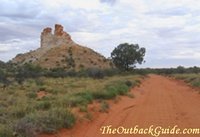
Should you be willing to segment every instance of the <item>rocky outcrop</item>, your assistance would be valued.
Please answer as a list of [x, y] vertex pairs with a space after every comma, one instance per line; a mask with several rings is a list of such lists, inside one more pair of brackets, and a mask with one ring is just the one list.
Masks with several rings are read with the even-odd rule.
[[75, 43], [72, 40], [70, 35], [63, 30], [63, 26], [58, 24], [56, 24], [55, 27], [54, 34], [52, 34], [52, 29], [48, 27], [44, 29], [42, 33], [41, 34], [41, 48], [46, 47], [51, 47], [60, 46], [68, 44]]
[[113, 67], [113, 64], [103, 56], [89, 48], [76, 44], [71, 38], [71, 36], [63, 30], [63, 26], [57, 24], [56, 23], [54, 32], [52, 34], [52, 29], [48, 27], [43, 30], [41, 34], [41, 44], [40, 48], [37, 49], [23, 54], [19, 54], [14, 58], [10, 61], [13, 63], [20, 65], [22, 65], [26, 63], [30, 63], [38, 65], [42, 67], [43, 68], [51, 69], [56, 68], [63, 68], [66, 70], [73, 70], [77, 71], [90, 68], [108, 69]]

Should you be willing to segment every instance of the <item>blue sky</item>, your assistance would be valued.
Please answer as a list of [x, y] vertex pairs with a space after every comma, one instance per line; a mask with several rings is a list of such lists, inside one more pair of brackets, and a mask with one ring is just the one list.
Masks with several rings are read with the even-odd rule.
[[7, 61], [13, 58], [16, 54], [25, 52], [36, 49], [40, 46], [40, 34], [43, 28], [48, 27], [54, 27], [54, 24], [58, 23], [63, 25], [65, 30], [71, 35], [74, 41], [80, 44], [91, 48], [107, 57], [109, 57], [112, 50], [118, 45], [125, 42], [132, 43], [138, 43], [141, 47], [145, 47], [147, 51], [145, 58], [146, 63], [137, 67], [175, 67], [179, 65], [188, 66], [200, 66], [200, 0], [0, 0], [0, 60]]

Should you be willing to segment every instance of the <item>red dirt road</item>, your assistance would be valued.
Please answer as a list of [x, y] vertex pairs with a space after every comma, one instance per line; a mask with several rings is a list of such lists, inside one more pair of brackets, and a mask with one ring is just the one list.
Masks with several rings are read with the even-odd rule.
[[[64, 129], [59, 131], [56, 135], [43, 135], [40, 137], [113, 137], [132, 136], [136, 137], [140, 136], [145, 137], [150, 137], [153, 135], [125, 134], [118, 134], [110, 135], [112, 134], [102, 135], [101, 126], [107, 126], [112, 125], [112, 127], [117, 127], [121, 126], [129, 128], [134, 128], [137, 124], [141, 128], [147, 128], [151, 125], [155, 126], [170, 127], [174, 127], [176, 124], [181, 130], [185, 128], [196, 128], [200, 129], [200, 94], [196, 91], [187, 85], [175, 80], [169, 79], [165, 77], [156, 75], [150, 75], [149, 78], [144, 80], [140, 87], [135, 88], [131, 91], [135, 96], [135, 98], [121, 97], [121, 100], [117, 103], [111, 103], [109, 113], [97, 113], [94, 118], [92, 122], [85, 122], [77, 124], [73, 129], [67, 130]], [[185, 135], [181, 134], [177, 135], [160, 135], [160, 137], [199, 137], [200, 133], [197, 135]]]

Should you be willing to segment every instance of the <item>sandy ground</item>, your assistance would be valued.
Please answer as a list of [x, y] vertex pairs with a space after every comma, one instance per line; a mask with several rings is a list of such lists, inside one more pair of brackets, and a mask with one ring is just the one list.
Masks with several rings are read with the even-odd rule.
[[[117, 134], [111, 135], [112, 134], [103, 135], [100, 129], [103, 126], [107, 126], [112, 125], [112, 127], [117, 127], [121, 126], [129, 128], [133, 127], [133, 128], [137, 125], [141, 128], [147, 128], [152, 125], [155, 127], [160, 126], [168, 128], [169, 126], [173, 128], [176, 124], [180, 129], [187, 128], [200, 128], [200, 94], [192, 88], [181, 82], [167, 78], [162, 76], [155, 75], [151, 75], [144, 80], [140, 87], [135, 88], [131, 91], [135, 96], [135, 98], [121, 97], [121, 100], [117, 103], [111, 103], [109, 113], [96, 113], [92, 121], [90, 122], [84, 122], [76, 124], [74, 128], [69, 130], [63, 129], [59, 131], [56, 135], [42, 135], [39, 137], [120, 137], [124, 136], [145, 137], [151, 137], [152, 135]], [[160, 137], [196, 137], [200, 136], [200, 135], [160, 135]]]

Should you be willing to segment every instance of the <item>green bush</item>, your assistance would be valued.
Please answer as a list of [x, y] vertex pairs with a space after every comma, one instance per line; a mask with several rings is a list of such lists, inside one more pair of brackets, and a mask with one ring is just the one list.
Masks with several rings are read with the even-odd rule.
[[124, 84], [119, 84], [112, 86], [108, 86], [102, 91], [100, 91], [92, 92], [94, 98], [97, 99], [110, 99], [114, 98], [118, 95], [125, 95], [128, 91], [129, 87]]
[[115, 97], [116, 97], [116, 93], [114, 92], [108, 92], [104, 90], [105, 91], [96, 91], [92, 93], [94, 98], [97, 99], [111, 99]]
[[172, 75], [177, 79], [178, 79], [182, 80], [187, 83], [188, 83], [192, 86], [196, 87], [200, 87], [200, 77], [196, 74], [175, 74], [177, 75]]
[[96, 68], [92, 68], [88, 69], [88, 76], [96, 79], [100, 79], [104, 78], [105, 74], [104, 74], [103, 70]]
[[200, 87], [200, 79], [196, 79], [192, 81], [190, 81], [190, 82], [192, 86], [196, 87]]
[[126, 83], [125, 84], [129, 87], [130, 87], [134, 84], [130, 81], [128, 80], [124, 82]]
[[86, 91], [81, 91], [83, 92], [73, 93], [74, 94], [64, 96], [62, 100], [62, 104], [66, 106], [76, 107], [77, 106], [86, 105], [90, 103], [92, 103], [93, 99], [93, 97], [91, 93], [92, 92]]
[[85, 91], [77, 93], [74, 95], [77, 96], [81, 97], [89, 103], [92, 103], [93, 98], [91, 92], [89, 91]]
[[32, 114], [25, 117], [17, 121], [15, 125], [14, 126], [14, 131], [21, 137], [34, 137], [39, 133], [53, 133], [57, 131], [58, 129], [63, 128], [70, 128], [74, 125], [76, 120], [74, 115], [68, 110], [67, 110], [64, 108], [54, 108], [50, 110], [49, 111], [38, 114]]
[[120, 85], [119, 85], [115, 88], [117, 88], [117, 93], [120, 95], [124, 95], [129, 91], [129, 87], [127, 85], [123, 84], [122, 84]]
[[53, 108], [44, 115], [40, 116], [38, 120], [40, 121], [39, 126], [40, 128], [41, 126], [42, 132], [50, 133], [54, 132], [59, 129], [62, 128], [70, 128], [74, 125], [76, 120], [75, 117], [70, 111], [63, 108]]

